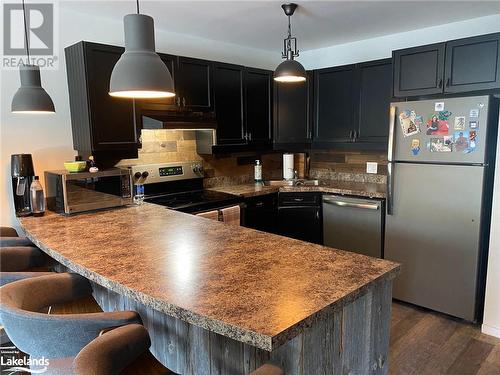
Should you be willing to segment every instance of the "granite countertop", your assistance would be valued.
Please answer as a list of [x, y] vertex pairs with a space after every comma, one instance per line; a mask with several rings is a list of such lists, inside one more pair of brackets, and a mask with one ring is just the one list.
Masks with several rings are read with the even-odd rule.
[[278, 192], [320, 192], [376, 198], [386, 199], [386, 185], [384, 184], [361, 182], [319, 180], [319, 185], [315, 186], [263, 186], [261, 183], [223, 186], [210, 188], [210, 190], [214, 190], [244, 197], [249, 197], [256, 196]]
[[145, 205], [66, 216], [48, 212], [42, 217], [26, 217], [19, 220], [28, 237], [39, 247], [65, 266], [102, 286], [184, 321], [265, 350], [271, 351], [295, 336], [329, 310], [340, 308], [368, 290], [377, 282], [395, 277], [399, 271], [399, 264], [342, 251], [241, 227], [237, 227], [167, 209], [161, 206], [145, 203]]

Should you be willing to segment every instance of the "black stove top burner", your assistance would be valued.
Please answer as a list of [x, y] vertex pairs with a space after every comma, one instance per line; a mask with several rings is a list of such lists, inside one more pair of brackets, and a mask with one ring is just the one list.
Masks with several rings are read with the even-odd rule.
[[235, 204], [241, 202], [241, 198], [230, 194], [208, 190], [198, 190], [195, 191], [167, 194], [146, 198], [145, 201], [156, 204], [165, 206], [171, 209], [189, 213], [194, 213], [222, 207]]

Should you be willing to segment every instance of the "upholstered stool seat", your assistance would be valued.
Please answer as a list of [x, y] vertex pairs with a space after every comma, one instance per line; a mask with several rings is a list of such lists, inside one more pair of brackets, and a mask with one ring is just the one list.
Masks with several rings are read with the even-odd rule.
[[20, 237], [15, 229], [11, 227], [0, 227], [0, 247], [11, 246], [34, 246], [32, 242], [28, 239], [24, 237]]
[[18, 237], [18, 234], [16, 230], [12, 227], [1, 226], [0, 229], [0, 237]]
[[[159, 363], [149, 352], [151, 342], [147, 331], [141, 324], [131, 324], [119, 327], [105, 333], [95, 339], [83, 348], [74, 359], [70, 358], [59, 359], [49, 365], [49, 375], [69, 374], [80, 375], [112, 375], [117, 374], [126, 375], [145, 374], [152, 375], [173, 373]], [[284, 375], [283, 370], [275, 365], [266, 364], [249, 375]]]
[[140, 318], [137, 313], [130, 311], [108, 312], [81, 314], [47, 314], [39, 312], [50, 306], [60, 304], [90, 296], [93, 291], [88, 280], [76, 274], [62, 273], [21, 280], [0, 287], [0, 317], [9, 338], [20, 350], [35, 358], [63, 358], [76, 356], [80, 350], [98, 336], [103, 330], [127, 324], [140, 322]]
[[52, 274], [50, 272], [36, 272], [37, 270], [46, 271], [51, 262], [51, 258], [34, 246], [16, 246], [12, 247], [0, 247], [0, 285], [4, 285], [14, 281], [39, 276]]

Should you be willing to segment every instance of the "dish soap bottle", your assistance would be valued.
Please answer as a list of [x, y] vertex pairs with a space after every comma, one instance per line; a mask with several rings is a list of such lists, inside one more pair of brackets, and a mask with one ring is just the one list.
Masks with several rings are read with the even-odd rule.
[[262, 182], [262, 165], [259, 159], [255, 161], [254, 172], [254, 180], [257, 184], [258, 183]]
[[34, 216], [43, 216], [45, 212], [45, 199], [43, 189], [41, 185], [39, 180], [39, 176], [34, 176], [34, 179], [30, 186], [30, 193], [31, 209]]

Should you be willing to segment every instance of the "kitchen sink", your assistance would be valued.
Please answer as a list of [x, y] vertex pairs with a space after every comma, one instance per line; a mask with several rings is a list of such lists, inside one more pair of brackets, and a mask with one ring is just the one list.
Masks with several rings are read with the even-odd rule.
[[319, 185], [319, 180], [315, 179], [294, 179], [292, 180], [270, 180], [264, 181], [264, 185], [267, 186], [315, 186]]

